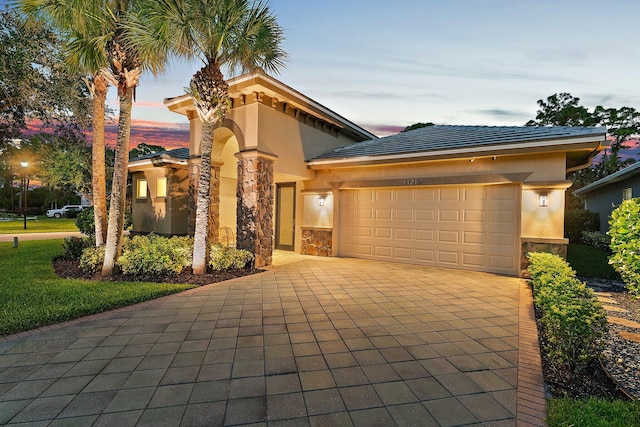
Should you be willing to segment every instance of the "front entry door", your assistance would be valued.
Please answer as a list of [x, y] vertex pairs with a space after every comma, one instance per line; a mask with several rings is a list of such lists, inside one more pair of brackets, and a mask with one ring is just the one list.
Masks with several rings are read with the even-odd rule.
[[295, 233], [295, 183], [281, 183], [276, 185], [276, 249], [294, 251]]

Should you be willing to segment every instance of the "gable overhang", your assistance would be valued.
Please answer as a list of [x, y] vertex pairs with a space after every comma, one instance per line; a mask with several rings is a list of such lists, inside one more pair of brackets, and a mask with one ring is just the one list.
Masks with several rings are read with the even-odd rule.
[[179, 168], [187, 166], [187, 161], [182, 159], [178, 159], [172, 158], [168, 156], [161, 156], [157, 157], [134, 161], [128, 163], [128, 172], [136, 172], [156, 167], [162, 167]]
[[[231, 109], [239, 108], [252, 102], [268, 99], [270, 105], [274, 108], [279, 105], [283, 112], [289, 111], [297, 117], [302, 113], [311, 120], [318, 120], [330, 127], [334, 127], [336, 132], [346, 133], [360, 141], [377, 139], [377, 136], [299, 92], [277, 80], [261, 72], [254, 72], [236, 77], [228, 80], [229, 94], [232, 101]], [[191, 95], [185, 95], [165, 99], [164, 104], [170, 111], [184, 115], [191, 119], [197, 117]]]
[[605, 148], [605, 134], [567, 138], [507, 143], [506, 144], [474, 146], [450, 149], [435, 150], [420, 152], [391, 154], [387, 155], [316, 159], [306, 162], [309, 168], [318, 170], [335, 168], [386, 164], [387, 165], [445, 160], [460, 160], [486, 158], [491, 158], [499, 156], [526, 155], [544, 153], [567, 152], [567, 172], [588, 167], [596, 154]]
[[573, 192], [573, 194], [577, 196], [581, 196], [588, 193], [606, 186], [610, 184], [615, 183], [629, 179], [635, 176], [640, 175], [640, 162], [639, 162], [618, 171], [606, 177], [592, 183]]

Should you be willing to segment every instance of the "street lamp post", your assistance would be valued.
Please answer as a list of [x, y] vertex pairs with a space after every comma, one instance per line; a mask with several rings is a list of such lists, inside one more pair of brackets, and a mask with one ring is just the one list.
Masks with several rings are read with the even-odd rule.
[[29, 165], [28, 161], [23, 161], [19, 163], [23, 169], [22, 180], [23, 204], [23, 210], [24, 230], [28, 229], [27, 228], [27, 198], [28, 188], [27, 169]]

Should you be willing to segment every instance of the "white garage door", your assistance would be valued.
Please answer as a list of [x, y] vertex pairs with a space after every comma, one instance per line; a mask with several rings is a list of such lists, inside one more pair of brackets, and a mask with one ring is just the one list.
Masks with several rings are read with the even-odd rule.
[[520, 187], [516, 185], [477, 185], [465, 186], [422, 187], [358, 190], [344, 190], [340, 192], [339, 255], [345, 256], [510, 274], [517, 274], [519, 259], [519, 213]]

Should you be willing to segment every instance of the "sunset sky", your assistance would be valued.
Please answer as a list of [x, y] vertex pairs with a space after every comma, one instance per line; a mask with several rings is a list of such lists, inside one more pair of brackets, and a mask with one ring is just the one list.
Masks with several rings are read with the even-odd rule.
[[[640, 1], [634, 0], [403, 0], [390, 1], [368, 0], [324, 0], [320, 2], [283, 0], [271, 0], [270, 4], [286, 34], [285, 50], [290, 54], [287, 66], [276, 78], [354, 122], [381, 136], [396, 132], [412, 123], [430, 121], [439, 124], [482, 125], [520, 125], [535, 117], [538, 99], [560, 92], [568, 92], [580, 98], [583, 105], [591, 109], [597, 105], [608, 107], [630, 106], [640, 110], [638, 35], [637, 18], [640, 14]], [[186, 144], [188, 137], [187, 120], [182, 116], [169, 112], [162, 102], [164, 98], [181, 95], [191, 76], [202, 64], [194, 63], [173, 64], [165, 75], [157, 77], [145, 75], [137, 92], [137, 101], [133, 109], [133, 145], [144, 142], [172, 147]], [[116, 94], [112, 88], [108, 103], [113, 108], [117, 108]]]

